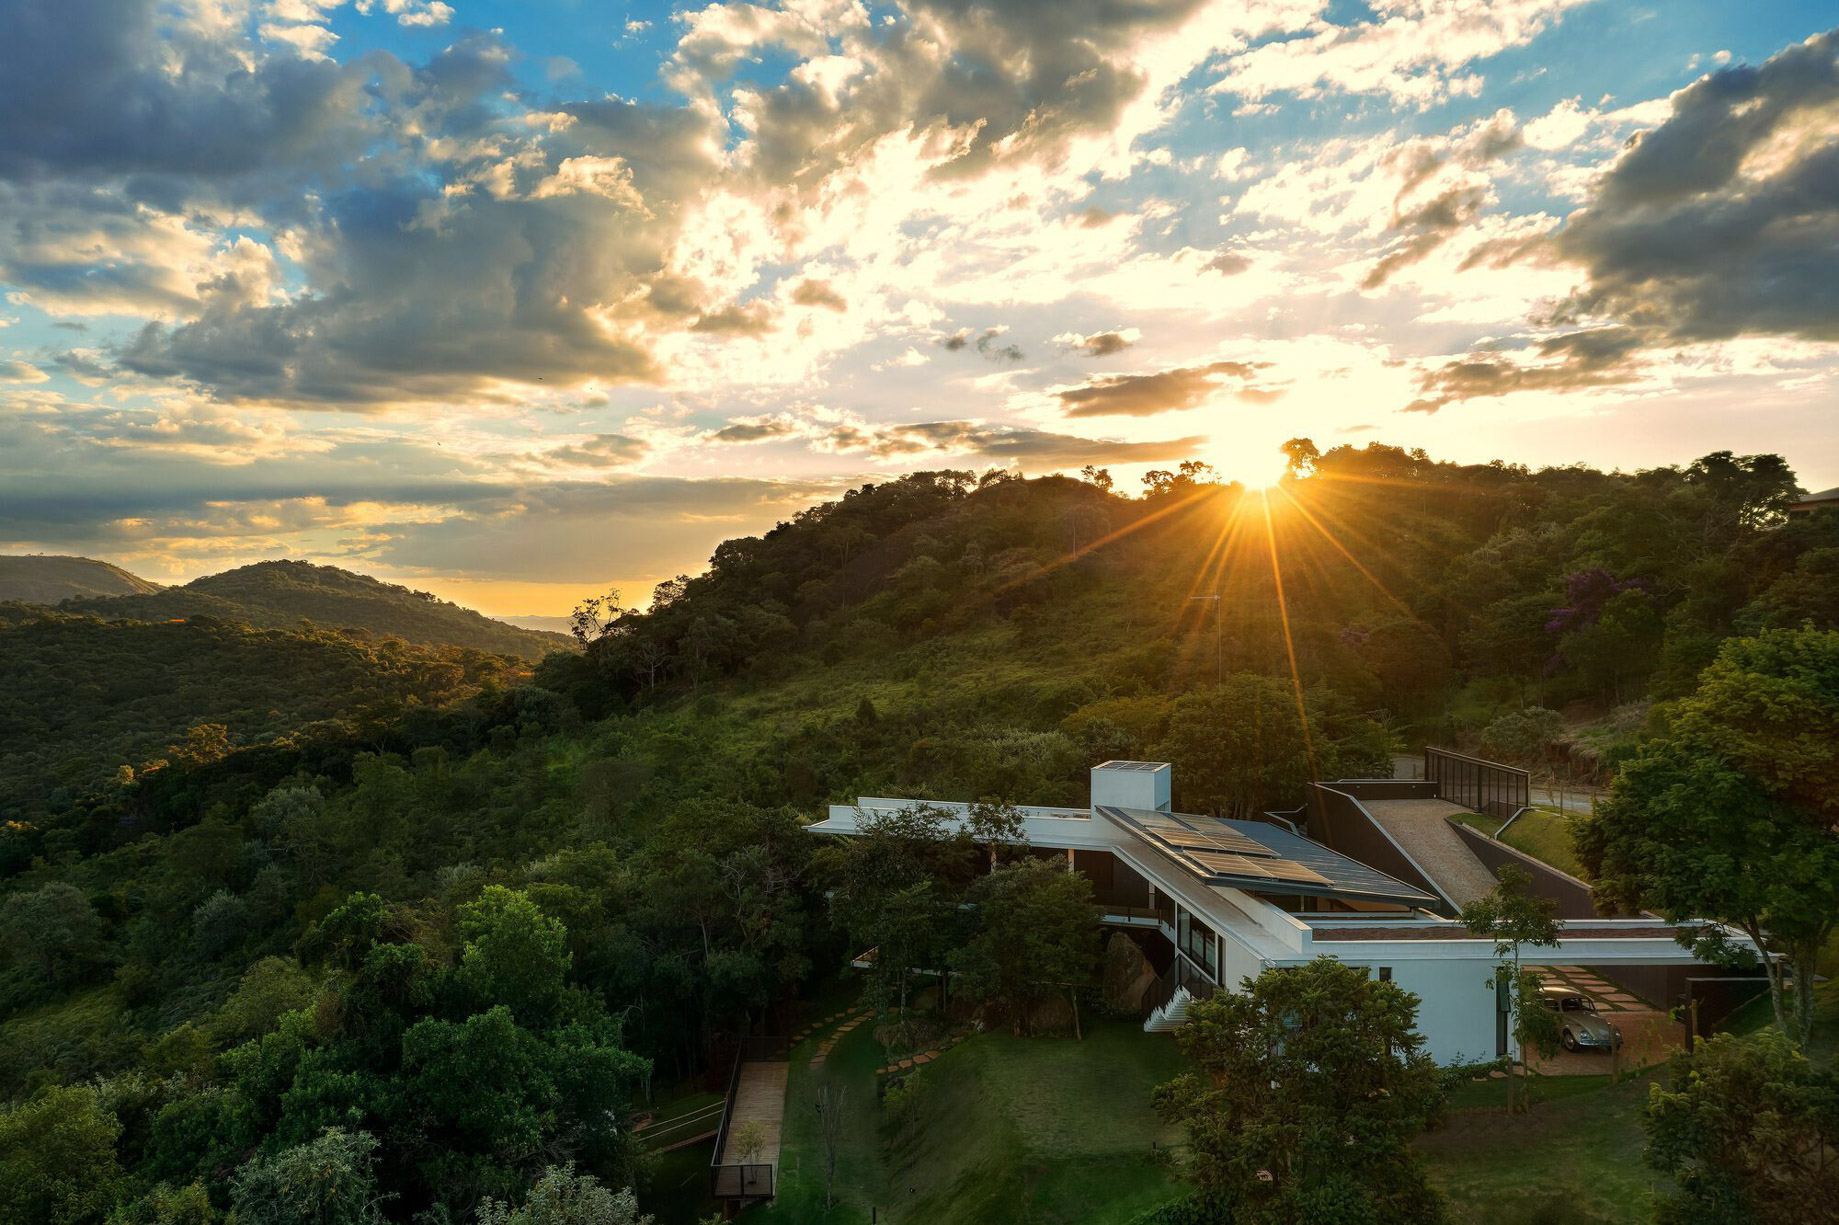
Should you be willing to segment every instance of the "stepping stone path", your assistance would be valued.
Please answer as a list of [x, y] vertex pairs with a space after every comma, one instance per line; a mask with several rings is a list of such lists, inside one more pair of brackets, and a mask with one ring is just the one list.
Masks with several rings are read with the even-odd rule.
[[837, 1042], [856, 1027], [869, 1019], [868, 1015], [861, 1013], [860, 1006], [852, 1006], [844, 1011], [827, 1017], [803, 1030], [791, 1039], [791, 1045], [795, 1046], [817, 1031], [840, 1021], [845, 1021], [828, 1038], [821, 1042], [810, 1060], [810, 1067], [815, 1068], [822, 1065]]
[[879, 1076], [883, 1076], [898, 1072], [909, 1071], [926, 1064], [940, 1057], [944, 1051], [957, 1043], [961, 1039], [951, 1038], [944, 1042], [941, 1046], [878, 1068], [875, 1073]]
[[1652, 1007], [1638, 997], [1587, 969], [1575, 966], [1549, 966], [1544, 968], [1542, 976], [1547, 983], [1569, 987], [1596, 1000], [1600, 1011], [1608, 1012], [1629, 1011], [1648, 1011]]

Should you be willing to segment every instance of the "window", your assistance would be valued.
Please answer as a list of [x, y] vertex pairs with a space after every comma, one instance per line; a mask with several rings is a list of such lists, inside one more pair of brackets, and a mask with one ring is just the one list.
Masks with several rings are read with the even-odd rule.
[[1393, 978], [1393, 974], [1392, 967], [1386, 966], [1381, 966], [1378, 972], [1378, 981], [1383, 982], [1391, 982]]

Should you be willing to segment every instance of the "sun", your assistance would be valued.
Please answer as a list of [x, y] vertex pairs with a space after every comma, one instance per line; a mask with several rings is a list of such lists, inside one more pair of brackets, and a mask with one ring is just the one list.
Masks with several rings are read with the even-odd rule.
[[1204, 457], [1225, 479], [1236, 481], [1249, 490], [1263, 490], [1273, 488], [1288, 473], [1287, 458], [1276, 442], [1241, 437], [1232, 439], [1217, 439]]

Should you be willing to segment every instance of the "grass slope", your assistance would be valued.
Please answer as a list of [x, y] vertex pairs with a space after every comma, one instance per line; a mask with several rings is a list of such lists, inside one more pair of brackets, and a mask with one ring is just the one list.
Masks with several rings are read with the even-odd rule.
[[[1611, 1087], [1606, 1077], [1564, 1077], [1535, 1080], [1535, 1107], [1525, 1115], [1508, 1115], [1499, 1104], [1481, 1104], [1452, 1110], [1442, 1127], [1418, 1139], [1436, 1180], [1449, 1195], [1457, 1225], [1511, 1225], [1561, 1221], [1569, 1225], [1642, 1225], [1651, 1220], [1650, 1200], [1661, 1180], [1643, 1161], [1645, 1134], [1639, 1118], [1652, 1080], [1640, 1076]], [[1486, 1102], [1501, 1095], [1497, 1082], [1488, 1082], [1475, 1094], [1458, 1094], [1457, 1103]]]
[[[874, 1206], [881, 1221], [941, 1225], [1119, 1223], [1180, 1193], [1169, 1173], [1152, 1159], [1152, 1140], [1166, 1148], [1179, 1134], [1156, 1116], [1149, 1099], [1155, 1086], [1175, 1075], [1181, 1059], [1172, 1042], [1127, 1023], [1101, 1023], [1089, 1029], [1084, 1042], [987, 1033], [955, 1047], [913, 1078], [912, 1099], [888, 1121], [875, 1099], [873, 1070], [882, 1055], [867, 1025], [841, 1041], [819, 1070], [808, 1067], [812, 1041], [794, 1052], [779, 1200], [746, 1218], [764, 1224], [867, 1221]], [[823, 1076], [848, 1086], [846, 1139], [839, 1153], [839, 1204], [827, 1214], [822, 1208], [821, 1146], [812, 1100]]]
[[1498, 836], [1500, 841], [1561, 871], [1582, 878], [1582, 868], [1574, 852], [1570, 825], [1567, 818], [1555, 812], [1535, 810], [1522, 814], [1502, 835], [1495, 835], [1501, 822], [1496, 818], [1481, 814], [1467, 814], [1455, 819], [1489, 836]]
[[37, 555], [21, 556], [0, 556], [0, 602], [11, 601], [51, 605], [67, 599], [143, 595], [159, 592], [161, 587], [108, 563], [82, 557]]
[[534, 661], [556, 651], [575, 649], [572, 638], [508, 624], [432, 596], [341, 569], [291, 561], [260, 562], [196, 580], [182, 587], [149, 593], [74, 601], [65, 611], [84, 611], [104, 618], [158, 621], [205, 616], [246, 622], [259, 628], [292, 629], [303, 619], [322, 625], [395, 636], [414, 644], [462, 646]]

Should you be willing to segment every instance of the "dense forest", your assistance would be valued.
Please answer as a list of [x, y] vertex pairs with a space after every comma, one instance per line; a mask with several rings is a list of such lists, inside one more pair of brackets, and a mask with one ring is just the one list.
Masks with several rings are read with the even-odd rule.
[[[1295, 803], [1304, 779], [1389, 770], [1389, 755], [1430, 740], [1474, 745], [1531, 708], [1558, 721], [1528, 752], [1603, 775], [1634, 754], [1730, 639], [1839, 621], [1839, 515], [1789, 518], [1796, 479], [1778, 458], [1711, 455], [1690, 465], [1630, 474], [1449, 464], [1381, 445], [1321, 452], [1297, 441], [1289, 479], [1265, 493], [1217, 481], [1203, 464], [1150, 474], [1137, 497], [1090, 469], [1081, 478], [930, 472], [870, 486], [716, 551], [705, 574], [662, 584], [642, 611], [613, 594], [582, 607], [583, 652], [551, 654], [524, 684], [475, 658], [320, 634], [122, 622], [11, 608], [1, 718], [14, 811], [0, 835], [0, 1098], [0, 1216], [25, 1221], [269, 1220], [300, 1168], [340, 1169], [394, 1221], [470, 1222], [572, 1163], [612, 1187], [644, 1182], [646, 1169], [615, 1122], [655, 1084], [706, 1075], [736, 1036], [836, 971], [885, 911], [856, 914], [863, 860], [822, 854], [800, 826], [820, 803], [869, 793], [1080, 803], [1088, 766], [1111, 756], [1175, 761], [1178, 805], [1240, 815]], [[986, 932], [987, 980], [1000, 985], [1002, 940]], [[94, 747], [114, 719], [110, 758]]]
[[570, 645], [565, 636], [509, 625], [424, 592], [333, 567], [297, 561], [266, 561], [199, 578], [182, 586], [133, 593], [73, 597], [60, 604], [61, 611], [86, 613], [109, 620], [126, 619], [152, 622], [201, 617], [271, 629], [296, 629], [301, 622], [397, 637], [411, 644], [464, 647], [533, 661]]
[[35, 820], [69, 812], [81, 797], [112, 782], [125, 783], [170, 764], [209, 761], [242, 746], [295, 737], [350, 737], [395, 721], [410, 707], [442, 707], [485, 686], [506, 686], [528, 677], [527, 668], [498, 656], [456, 647], [420, 647], [365, 634], [302, 627], [293, 631], [259, 630], [202, 616], [182, 623], [109, 622], [28, 604], [0, 604], [0, 817]]

